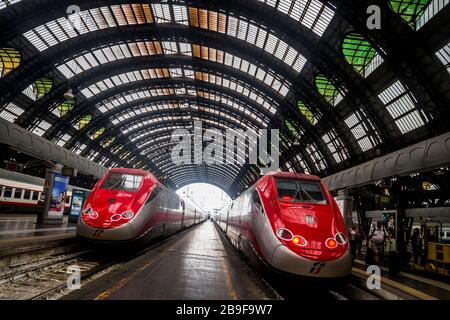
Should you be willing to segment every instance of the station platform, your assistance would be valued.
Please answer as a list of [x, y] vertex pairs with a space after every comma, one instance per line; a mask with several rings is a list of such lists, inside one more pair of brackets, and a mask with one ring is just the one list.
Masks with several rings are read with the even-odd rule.
[[[380, 267], [381, 271], [381, 279], [382, 287], [388, 288], [389, 292], [400, 293], [399, 295], [407, 299], [432, 300], [450, 300], [450, 280], [442, 276], [436, 277], [432, 274], [424, 273], [418, 273], [411, 269], [413, 268], [405, 265], [400, 272], [393, 274], [389, 273], [389, 269], [385, 264], [387, 257], [385, 257], [383, 263]], [[361, 254], [358, 255], [354, 262], [353, 273], [358, 276], [367, 276], [366, 272], [365, 255], [365, 250], [363, 250]]]
[[62, 224], [58, 225], [42, 225], [36, 224], [37, 216], [36, 214], [8, 214], [0, 214], [0, 248], [7, 247], [17, 244], [32, 243], [66, 239], [75, 237], [76, 233], [76, 224], [68, 221], [68, 217], [66, 215]]
[[186, 230], [168, 241], [121, 266], [100, 278], [88, 283], [80, 289], [73, 292], [63, 298], [65, 300], [81, 299], [86, 300], [151, 300], [156, 299], [161, 300], [186, 299], [199, 300], [274, 299], [269, 293], [265, 292], [264, 287], [254, 279], [244, 263], [225, 238], [221, 236], [212, 222], [208, 221]]

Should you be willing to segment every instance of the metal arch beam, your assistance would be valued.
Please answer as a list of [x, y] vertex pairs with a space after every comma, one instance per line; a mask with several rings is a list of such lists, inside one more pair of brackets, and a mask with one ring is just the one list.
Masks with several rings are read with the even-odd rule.
[[74, 89], [84, 88], [95, 83], [123, 73], [155, 68], [190, 67], [195, 71], [205, 71], [211, 74], [216, 74], [223, 75], [227, 78], [234, 78], [239, 81], [253, 85], [259, 91], [280, 104], [282, 103], [283, 97], [269, 86], [260, 81], [256, 81], [249, 75], [237, 69], [218, 63], [203, 59], [195, 58], [189, 56], [165, 55], [156, 55], [152, 56], [148, 56], [129, 58], [114, 61], [97, 66], [81, 73], [69, 80], [68, 83], [62, 83], [57, 88], [53, 88], [51, 92], [38, 101], [34, 107], [27, 114], [23, 116], [23, 122], [24, 126], [29, 125], [31, 120], [40, 117], [45, 114], [46, 109], [45, 106], [50, 106], [54, 104], [55, 100], [62, 98], [63, 94], [67, 91], [67, 87]]
[[[283, 14], [266, 5], [260, 3], [256, 5], [247, 1], [227, 1], [227, 8], [231, 8], [232, 11], [242, 13], [243, 16], [250, 17], [252, 21], [257, 21], [264, 25], [266, 21], [260, 17], [262, 17], [269, 14], [276, 23], [270, 27], [278, 32], [278, 33], [286, 35], [286, 31], [290, 30], [289, 34], [296, 34], [296, 38], [290, 38], [287, 36], [284, 38], [289, 38], [288, 42], [296, 43], [295, 47], [300, 47], [303, 54], [312, 61], [317, 57], [321, 56], [321, 60], [314, 64], [320, 66], [325, 64], [329, 68], [333, 67], [332, 65], [328, 65], [326, 61], [336, 60], [340, 60], [340, 62], [345, 62], [343, 57], [335, 54], [331, 60], [330, 57], [330, 50], [328, 52], [317, 50], [319, 48], [326, 48], [326, 46], [318, 46], [322, 41], [307, 28], [296, 22], [292, 19], [288, 18]], [[223, 8], [223, 2], [213, 1], [208, 5], [209, 8], [214, 7], [217, 9]], [[343, 139], [350, 153], [352, 153], [353, 142]], [[341, 63], [341, 67], [346, 67], [347, 72], [351, 72], [355, 73], [353, 69], [344, 63]], [[385, 127], [385, 124], [377, 126], [381, 129]], [[191, 1], [196, 4], [201, 4], [197, 1]], [[375, 117], [374, 121], [376, 124], [377, 120]], [[336, 130], [340, 130], [338, 125]], [[327, 53], [326, 55], [322, 55], [322, 53]], [[328, 73], [327, 69], [324, 73]], [[381, 112], [384, 109], [380, 108]], [[364, 92], [368, 92], [366, 89]]]
[[[233, 122], [229, 119], [223, 118], [219, 116], [215, 115], [210, 115], [208, 118], [204, 119], [207, 124], [217, 128], [219, 131], [221, 128], [216, 126], [216, 124], [210, 123], [209, 120], [213, 120], [219, 123], [224, 124], [225, 127], [228, 126], [228, 128], [235, 128], [245, 130], [246, 128], [240, 125]], [[152, 118], [153, 115], [151, 111], [150, 113], [140, 115], [129, 119], [120, 123], [120, 130], [130, 127], [134, 124]], [[165, 125], [172, 123], [178, 123], [189, 124], [189, 126], [192, 124], [193, 120], [192, 118], [188, 119], [176, 119], [175, 121], [171, 119], [162, 121], [156, 123], [165, 123]], [[127, 136], [146, 130], [155, 124], [155, 123], [151, 124], [148, 124], [137, 128], [126, 133]], [[201, 119], [202, 113], [201, 112], [192, 110], [191, 115], [197, 116]], [[159, 114], [163, 115], [164, 114], [173, 115], [173, 110], [165, 110]], [[139, 139], [134, 141], [134, 142], [139, 141]]]
[[[175, 181], [176, 185], [176, 188], [180, 189], [181, 188], [187, 185], [194, 183], [199, 183], [204, 182], [194, 178], [186, 177], [188, 178], [177, 180]], [[231, 197], [230, 194], [232, 194], [233, 190], [229, 190], [219, 183], [213, 180], [210, 180], [206, 182], [219, 188], [224, 191], [227, 195]]]
[[[435, 38], [435, 31], [450, 30], [450, 20], [447, 18], [450, 12], [450, 6], [446, 6], [439, 14], [440, 20], [435, 17], [428, 23], [434, 25], [427, 31], [427, 25], [417, 32], [413, 31], [401, 18], [401, 17], [390, 9], [386, 1], [333, 0], [331, 1], [337, 8], [337, 13], [352, 24], [357, 30], [367, 38], [379, 44], [387, 54], [384, 58], [396, 75], [402, 79], [412, 91], [421, 104], [435, 119], [448, 119], [450, 115], [449, 107], [450, 101], [450, 76], [438, 59], [431, 51], [430, 39]], [[382, 21], [383, 27], [379, 30], [367, 30], [366, 21], [366, 10], [368, 5], [377, 4], [382, 10]], [[431, 134], [442, 133], [448, 129], [447, 123], [443, 121], [432, 121], [427, 125]]]
[[[252, 61], [256, 55], [260, 63], [271, 67], [274, 72], [282, 74], [284, 78], [293, 80], [297, 75], [292, 69], [271, 55], [261, 50], [257, 47], [246, 43], [232, 37], [220, 34], [208, 33], [201, 29], [197, 28], [187, 28], [182, 25], [176, 25], [156, 24], [152, 25], [138, 25], [115, 27], [87, 33], [63, 42], [42, 52], [39, 56], [23, 63], [20, 68], [14, 70], [5, 78], [0, 81], [0, 102], [3, 104], [18, 94], [34, 81], [28, 76], [33, 73], [35, 79], [43, 76], [52, 70], [53, 66], [59, 64], [69, 57], [72, 57], [74, 52], [83, 52], [96, 47], [106, 46], [111, 43], [123, 43], [133, 41], [143, 41], [155, 39], [162, 40], [168, 40], [176, 38], [178, 41], [183, 40], [192, 43], [204, 44], [225, 51], [232, 53]], [[145, 35], [153, 35], [150, 37]]]
[[[331, 165], [333, 164], [333, 158], [328, 154], [326, 150], [321, 147], [320, 137], [317, 137], [314, 133], [314, 131], [310, 132], [313, 133], [310, 138], [314, 141], [323, 152], [326, 158], [327, 158], [327, 162]], [[270, 63], [276, 64], [276, 62], [274, 62], [275, 58], [266, 53], [269, 57], [264, 58]], [[118, 34], [112, 33], [116, 35], [109, 40], [118, 40], [117, 39], [118, 36], [124, 36], [126, 32], [122, 32]], [[346, 142], [344, 138], [344, 143], [351, 154], [351, 148], [348, 147], [353, 145], [349, 142]], [[254, 46], [248, 45], [247, 51], [251, 52], [256, 49], [252, 47]], [[236, 50], [240, 49], [242, 52], [242, 48], [245, 44], [239, 43], [239, 47], [236, 48]], [[87, 37], [85, 38], [89, 39], [90, 34], [86, 34], [86, 35], [78, 37], [78, 38], [82, 38]], [[98, 39], [89, 40], [94, 44], [98, 44]], [[330, 126], [335, 127], [341, 130], [339, 125], [335, 124]], [[109, 39], [105, 36], [99, 37], [105, 41]], [[57, 47], [61, 46], [62, 48], [65, 44], [67, 47], [67, 43], [63, 43], [57, 46], [55, 47]], [[237, 42], [234, 38], [229, 41], [230, 43]], [[140, 34], [136, 35], [134, 32], [130, 32], [132, 36], [133, 35], [136, 36], [140, 36]], [[291, 109], [298, 113], [295, 107], [291, 106]], [[291, 72], [292, 74], [292, 70], [287, 70], [283, 73], [287, 73]], [[110, 30], [104, 30], [101, 32], [105, 32], [105, 35], [107, 31], [111, 33]], [[54, 48], [50, 49], [49, 50], [55, 51], [59, 51]], [[265, 53], [258, 52], [262, 56], [266, 55], [264, 54]], [[290, 69], [286, 66], [282, 66], [286, 69]], [[330, 117], [330, 119], [334, 119], [335, 115], [332, 117]], [[83, 41], [82, 45], [86, 44], [87, 43]], [[162, 26], [158, 26], [159, 30]], [[127, 36], [126, 39], [130, 38], [131, 37]], [[132, 31], [131, 27], [126, 29], [131, 29]], [[212, 34], [208, 36], [212, 37]], [[81, 41], [83, 40], [79, 39], [77, 40]], [[197, 28], [195, 31], [198, 32]], [[57, 59], [56, 55], [54, 58]], [[325, 106], [324, 108], [328, 107], [329, 106]], [[169, 28], [168, 30], [173, 30]], [[348, 134], [344, 136], [349, 136]], [[98, 32], [93, 32], [96, 33], [100, 33]], [[299, 91], [301, 88], [300, 86]], [[227, 44], [229, 44], [228, 41]], [[303, 121], [305, 121], [304, 118]], [[205, 37], [203, 34], [202, 35]], [[69, 42], [71, 41], [66, 41]], [[229, 50], [224, 50], [227, 51]], [[12, 77], [12, 72], [11, 75]]]
[[[234, 5], [233, 10], [237, 11], [242, 10], [240, 6], [245, 5], [249, 4], [246, 1], [244, 4], [231, 1], [229, 2], [233, 4], [231, 5]], [[290, 19], [285, 19], [285, 16], [280, 14], [277, 12], [273, 12], [273, 9], [270, 8], [270, 12], [273, 16], [277, 16], [277, 19], [285, 20], [289, 20]], [[268, 10], [266, 5], [263, 7], [260, 3], [259, 6], [260, 6], [258, 10]], [[350, 146], [350, 151], [351, 149], [351, 143], [348, 143], [344, 138], [344, 143], [346, 143], [348, 148], [349, 144]], [[250, 15], [251, 13], [252, 15], [252, 10], [246, 10], [246, 14]], [[311, 32], [309, 32], [305, 34], [300, 34], [303, 36], [307, 36], [311, 34]], [[258, 18], [258, 14], [256, 17], [257, 19], [261, 19], [260, 17]], [[276, 28], [281, 28], [278, 26], [276, 26]], [[290, 24], [293, 21], [289, 21]], [[256, 6], [253, 6], [253, 10], [254, 8]], [[382, 126], [380, 127], [385, 127], [383, 126]]]
[[[273, 64], [273, 62], [274, 58], [272, 56], [271, 58], [273, 59], [268, 59], [269, 62]], [[315, 139], [316, 143], [319, 141], [321, 140]], [[330, 160], [331, 159], [333, 158], [330, 158], [329, 161], [329, 162], [333, 160]], [[249, 49], [253, 49], [255, 48], [251, 48]], [[350, 145], [352, 144], [348, 144], [346, 145]], [[243, 45], [241, 44], [240, 44], [241, 46]], [[103, 36], [102, 38], [104, 38]], [[251, 45], [250, 47], [252, 47]], [[240, 49], [242, 48], [238, 48]], [[227, 49], [226, 51], [228, 51]], [[243, 50], [239, 50], [241, 51]], [[287, 68], [286, 66], [285, 68]], [[294, 109], [295, 111], [295, 108]]]
[[[0, 24], [0, 42], [7, 42], [19, 36], [28, 30], [56, 19], [61, 18], [61, 12], [66, 13], [67, 9], [70, 5], [77, 5], [83, 11], [104, 6], [108, 6], [120, 4], [129, 4], [134, 2], [132, 1], [104, 0], [60, 0], [56, 2], [49, 0], [45, 1], [41, 0], [34, 3], [28, 3], [20, 2], [0, 12], [1, 21]], [[271, 16], [277, 11], [268, 5], [262, 4], [255, 4], [250, 1], [238, 0], [239, 1], [227, 0], [228, 7], [239, 15], [244, 15], [256, 10], [258, 11], [251, 18], [257, 21], [262, 19], [256, 14], [261, 13], [261, 8], [265, 9], [264, 17]], [[198, 8], [208, 8], [223, 11], [223, 2], [219, 1], [210, 1], [206, 7], [203, 1], [186, 1], [186, 4], [193, 5]], [[151, 3], [177, 4], [176, 1], [155, 0]], [[302, 33], [313, 33], [310, 29], [300, 25], [299, 28]], [[279, 30], [284, 31], [280, 26]], [[245, 3], [246, 7], [241, 6]]]
[[[183, 124], [187, 122], [190, 124], [192, 123], [192, 120], [181, 120], [177, 119], [176, 121], [170, 120], [158, 122], [158, 126], [166, 127], [168, 123], [172, 123], [176, 124], [183, 123]], [[118, 142], [116, 138], [115, 144], [120, 143], [121, 147], [126, 147], [132, 144], [134, 145], [138, 142], [143, 139], [147, 139], [147, 137], [145, 137], [132, 141], [119, 141]], [[149, 125], [147, 125], [142, 127], [138, 128], [127, 133], [128, 136], [142, 132], [148, 129]], [[97, 142], [93, 140], [83, 151], [83, 154], [86, 154], [92, 150], [97, 144]], [[215, 124], [211, 124], [207, 122], [209, 127], [219, 129]], [[103, 152], [100, 152], [96, 159], [98, 159], [103, 156]], [[133, 149], [127, 151], [132, 151], [139, 150], [135, 145]], [[131, 124], [135, 118], [134, 118], [126, 122]], [[102, 139], [106, 139], [111, 136], [107, 135], [108, 136], [102, 136]], [[150, 125], [155, 125], [154, 123]]]
[[[205, 165], [207, 166], [201, 166], [196, 169], [200, 169], [201, 173], [203, 173], [203, 177], [205, 175], [206, 171], [208, 171], [219, 177], [222, 182], [226, 182], [225, 181], [231, 185], [236, 177], [234, 176], [230, 176], [228, 171], [222, 170], [217, 166]], [[171, 178], [170, 179], [174, 180], [177, 178], [185, 176], [195, 171], [194, 169], [188, 169], [188, 167], [184, 167], [184, 170], [181, 171], [181, 168], [174, 168], [172, 171], [168, 172], [163, 173]], [[193, 165], [191, 165], [191, 167], [196, 167]], [[176, 170], [180, 169], [180, 171]]]
[[[224, 183], [231, 185], [234, 178], [230, 178], [228, 171], [220, 166], [214, 165], [181, 165], [172, 167], [170, 171], [163, 172], [165, 176], [169, 179], [175, 182], [175, 183], [181, 180], [191, 179], [189, 180], [199, 182], [205, 181], [215, 183]], [[210, 179], [206, 176], [213, 175], [215, 179]]]
[[49, 160], [71, 168], [75, 168], [79, 170], [79, 172], [99, 178], [103, 176], [107, 169], [97, 164], [66, 149], [56, 144], [34, 134], [18, 126], [0, 118], [0, 143], [8, 145], [22, 152], [33, 156], [40, 159]]
[[[171, 141], [171, 134], [170, 130], [166, 130], [168, 131], [162, 131], [161, 135], [158, 134], [160, 133], [160, 132], [154, 134], [150, 134], [145, 136], [145, 139], [150, 139], [155, 135], [157, 134], [159, 135], [158, 139], [157, 143], [148, 147], [147, 148], [148, 143], [145, 142], [139, 145], [138, 143], [138, 148], [142, 149], [141, 153], [146, 156], [150, 154], [156, 153], [154, 152], [163, 147], [166, 151], [167, 150], [174, 145], [178, 143], [178, 142]], [[246, 147], [245, 145], [244, 148]]]
[[[168, 122], [159, 122], [154, 128], [155, 130], [148, 132], [151, 134], [146, 134], [140, 137], [136, 140], [130, 141], [127, 139], [116, 139], [113, 144], [110, 148], [113, 149], [118, 146], [122, 147], [127, 146], [131, 144], [136, 144], [137, 141], [137, 146], [134, 147], [137, 149], [143, 145], [138, 143], [145, 139], [146, 141], [150, 137], [155, 134], [160, 134], [170, 132], [170, 129], [163, 131], [157, 131], [155, 129], [166, 128]], [[147, 127], [143, 127], [138, 129], [134, 135], [138, 135], [141, 132], [146, 131]], [[104, 155], [102, 154], [105, 152], [100, 152], [96, 157], [97, 161], [101, 159]], [[217, 127], [208, 123], [204, 128], [217, 128]], [[97, 144], [92, 141], [92, 147], [95, 147]], [[85, 153], [91, 152], [87, 147]], [[176, 123], [178, 127], [182, 125]], [[182, 126], [185, 127], [185, 125]]]
[[[223, 112], [232, 117], [236, 120], [241, 119], [244, 124], [249, 127], [260, 128], [261, 130], [260, 124], [247, 114], [242, 114], [237, 110], [231, 108], [227, 109], [223, 109], [223, 104], [217, 102], [201, 98], [197, 99], [191, 96], [185, 96], [174, 95], [170, 96], [153, 97], [140, 100], [136, 100], [132, 102], [121, 106], [108, 112], [103, 113], [101, 117], [98, 117], [92, 121], [82, 129], [78, 130], [77, 134], [72, 136], [71, 140], [67, 142], [67, 146], [69, 149], [74, 146], [74, 142], [79, 141], [90, 132], [95, 131], [95, 129], [102, 127], [108, 127], [110, 124], [110, 120], [114, 117], [118, 117], [131, 111], [144, 107], [156, 106], [160, 103], [181, 103], [185, 102], [197, 105], [199, 108], [208, 107], [215, 110]], [[172, 112], [176, 111], [181, 115], [185, 114], [189, 115], [193, 109], [171, 109], [155, 110], [147, 113], [154, 113], [156, 116], [168, 113], [167, 111]], [[215, 115], [220, 118], [225, 119], [220, 115]], [[208, 111], [207, 114], [211, 114]]]
[[[65, 119], [52, 128], [46, 135], [50, 137], [62, 129], [67, 127], [67, 125], [75, 123], [77, 119], [90, 112], [95, 109], [95, 106], [105, 101], [121, 94], [131, 93], [132, 90], [141, 90], [157, 88], [158, 86], [163, 87], [167, 87], [168, 84], [174, 86], [181, 86], [181, 85], [206, 89], [225, 94], [241, 102], [245, 106], [252, 106], [253, 111], [263, 112], [264, 108], [248, 97], [246, 97], [232, 90], [210, 83], [183, 78], [181, 79], [175, 78], [163, 79], [152, 79], [139, 81], [126, 84], [107, 90], [80, 104], [73, 109], [72, 116]], [[269, 117], [268, 110], [264, 116]], [[197, 85], [201, 82], [201, 86]], [[78, 118], [73, 118], [74, 115]]]

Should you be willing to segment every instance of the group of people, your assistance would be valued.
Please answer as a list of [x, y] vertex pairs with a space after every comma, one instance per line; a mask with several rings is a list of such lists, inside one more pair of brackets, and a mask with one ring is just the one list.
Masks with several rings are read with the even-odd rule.
[[362, 228], [359, 224], [353, 224], [349, 232], [349, 240], [353, 261], [355, 258], [357, 253], [361, 255], [361, 251], [363, 240], [367, 240], [366, 243], [367, 247], [366, 260], [366, 264], [369, 260], [371, 265], [372, 263], [379, 264], [383, 255], [385, 242], [389, 237], [389, 235], [381, 221], [378, 221], [375, 227], [370, 231], [368, 236], [366, 237], [364, 232]]

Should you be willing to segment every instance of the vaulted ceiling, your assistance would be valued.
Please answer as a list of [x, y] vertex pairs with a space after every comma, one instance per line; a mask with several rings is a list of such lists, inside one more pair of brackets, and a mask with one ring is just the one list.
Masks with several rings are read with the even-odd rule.
[[[170, 157], [171, 133], [176, 129], [192, 129], [194, 121], [202, 121], [204, 129], [280, 129], [281, 168], [325, 176], [446, 131], [450, 114], [450, 1], [412, 0], [370, 1], [360, 0], [226, 0], [191, 1], [33, 0], [1, 0], [0, 5], [0, 116], [81, 155], [106, 166], [131, 166], [151, 170], [174, 189], [196, 181], [216, 184], [234, 197], [258, 178], [259, 168], [255, 165], [173, 164]], [[369, 29], [367, 22], [373, 13], [371, 5], [380, 7], [381, 29]]]

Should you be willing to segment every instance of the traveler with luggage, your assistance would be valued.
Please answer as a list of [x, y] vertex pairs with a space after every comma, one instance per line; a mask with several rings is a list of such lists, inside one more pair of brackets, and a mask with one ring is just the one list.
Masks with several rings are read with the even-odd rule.
[[[384, 245], [386, 240], [387, 234], [387, 233], [381, 221], [377, 221], [377, 222], [376, 226], [368, 236], [367, 245], [368, 247], [370, 244], [370, 249], [372, 250], [373, 254], [373, 264], [377, 264], [378, 265], [381, 263], [384, 251]], [[368, 248], [367, 252], [368, 250], [369, 252], [369, 246]]]

